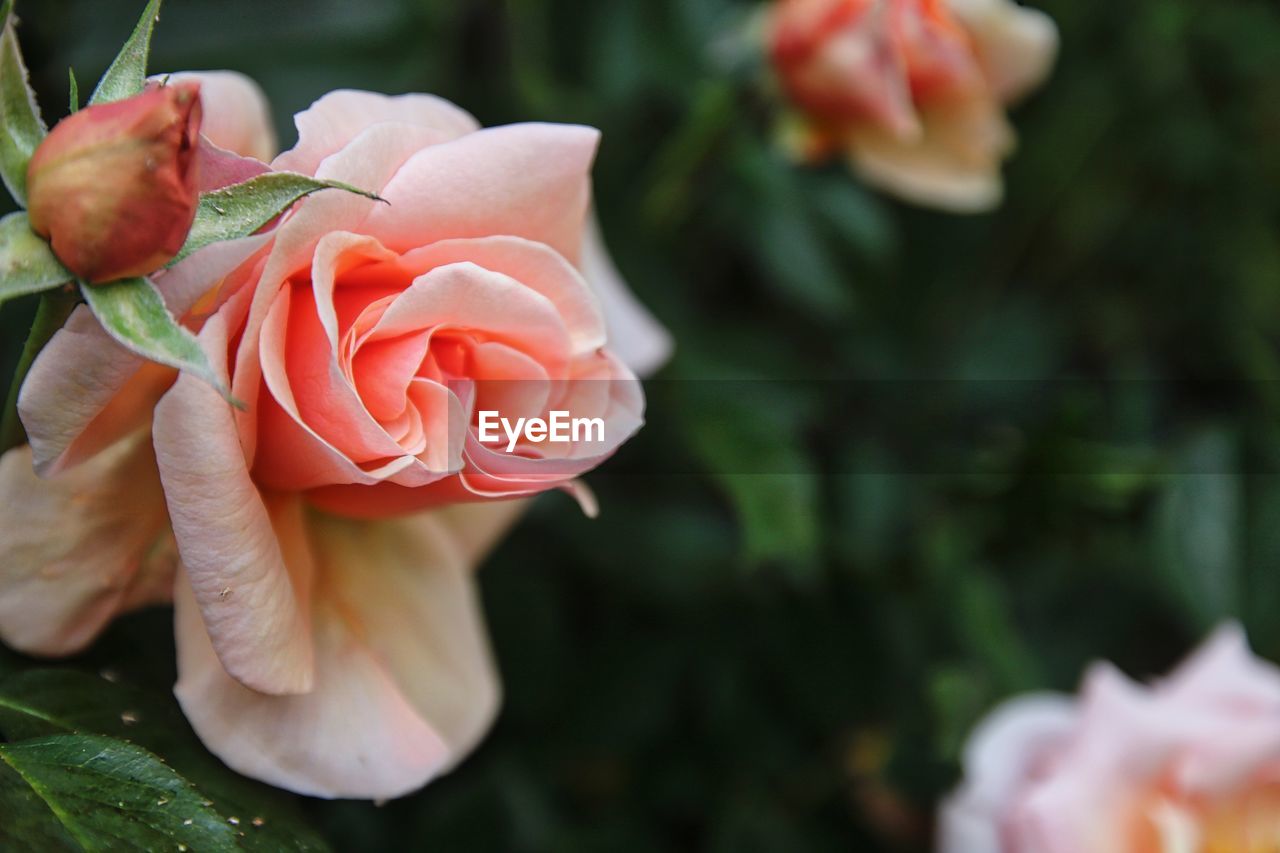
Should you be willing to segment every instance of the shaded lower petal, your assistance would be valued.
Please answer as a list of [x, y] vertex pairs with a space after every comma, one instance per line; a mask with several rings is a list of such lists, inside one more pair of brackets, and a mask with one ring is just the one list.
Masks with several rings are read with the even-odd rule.
[[120, 612], [170, 597], [175, 556], [169, 546], [167, 516], [149, 436], [144, 429], [107, 449], [86, 464], [52, 478], [39, 479], [33, 470], [31, 448], [22, 445], [0, 456], [0, 593], [0, 639], [17, 650], [40, 655], [66, 655], [83, 649]]
[[968, 97], [948, 103], [932, 105], [922, 113], [923, 133], [917, 142], [903, 141], [875, 128], [853, 131], [849, 151], [853, 167], [865, 180], [910, 202], [957, 213], [974, 213], [990, 210], [999, 204], [1003, 196], [1002, 161], [1014, 146], [1013, 132], [998, 105], [988, 97]]
[[227, 675], [213, 651], [193, 595], [180, 585], [177, 601], [178, 682], [175, 691], [191, 723], [207, 746], [234, 770], [296, 792], [325, 797], [388, 798], [408, 793], [448, 770], [470, 750], [489, 727], [498, 704], [499, 692], [470, 575], [474, 543], [465, 518], [429, 514], [401, 521], [368, 523], [309, 515], [306, 538], [314, 555], [316, 574], [312, 637], [317, 654], [314, 689], [301, 696], [269, 696], [247, 688]]

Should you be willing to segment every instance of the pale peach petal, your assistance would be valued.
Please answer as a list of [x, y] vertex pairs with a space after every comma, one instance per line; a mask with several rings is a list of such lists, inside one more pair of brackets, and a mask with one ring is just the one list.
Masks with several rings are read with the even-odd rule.
[[[148, 363], [114, 342], [85, 306], [79, 306], [37, 357], [20, 392], [19, 409], [34, 455], [37, 471], [47, 476], [74, 465], [146, 423], [156, 400], [172, 380], [173, 372], [157, 366], [144, 367]], [[219, 243], [200, 250], [156, 279], [170, 309], [180, 316], [185, 314], [229, 273], [242, 264], [263, 246], [268, 237], [263, 235]]]
[[443, 240], [406, 253], [400, 262], [404, 267], [426, 270], [455, 263], [472, 263], [489, 271], [505, 275], [547, 298], [555, 307], [569, 331], [575, 354], [585, 354], [606, 345], [605, 320], [599, 300], [581, 274], [560, 255], [544, 244], [507, 235], [472, 239]]
[[1077, 719], [1076, 703], [1068, 697], [1051, 694], [1031, 694], [1011, 700], [991, 713], [971, 735], [964, 752], [965, 785], [944, 803], [940, 816], [938, 853], [1002, 853], [1001, 827], [991, 816], [1010, 812], [1025, 783], [1070, 736]]
[[1280, 670], [1275, 665], [1252, 655], [1242, 625], [1230, 621], [1218, 628], [1200, 648], [1167, 679], [1159, 687], [1169, 696], [1182, 703], [1222, 708], [1236, 708], [1241, 715], [1257, 713], [1280, 713]]
[[[20, 392], [19, 411], [32, 449], [35, 468], [42, 476], [50, 476], [75, 465], [130, 432], [140, 424], [120, 424], [113, 434], [104, 431], [86, 436], [86, 431], [99, 415], [105, 411], [141, 369], [145, 361], [116, 344], [103, 329], [87, 307], [82, 305], [77, 308], [36, 358]], [[144, 404], [136, 410], [140, 419], [146, 419], [148, 407]]]
[[148, 434], [143, 430], [104, 450], [83, 466], [48, 479], [39, 479], [33, 471], [31, 450], [25, 445], [8, 451], [0, 460], [0, 584], [0, 640], [23, 652], [44, 655], [69, 655], [89, 644], [115, 615], [128, 609], [166, 599], [171, 593], [174, 562], [172, 551], [165, 546], [168, 530], [165, 507]]
[[245, 75], [234, 71], [217, 70], [213, 71], [188, 71], [151, 77], [153, 81], [168, 78], [171, 84], [192, 81], [200, 83], [203, 114], [201, 133], [218, 147], [242, 156], [268, 163], [277, 152], [277, 142], [269, 105], [265, 95], [257, 83]]
[[314, 690], [299, 696], [269, 696], [246, 688], [225, 674], [214, 654], [193, 596], [181, 587], [177, 597], [177, 630], [180, 676], [175, 691], [191, 723], [206, 745], [233, 769], [296, 792], [323, 797], [392, 798], [412, 791], [449, 769], [469, 751], [489, 727], [500, 697], [467, 560], [473, 550], [473, 535], [451, 529], [468, 519], [428, 515], [405, 521], [361, 523], [316, 516], [309, 519], [307, 538], [314, 554], [317, 575], [313, 617], [316, 669]]
[[1057, 55], [1059, 39], [1057, 28], [1052, 19], [1041, 11], [1022, 6], [1011, 0], [948, 0], [951, 10], [964, 25], [972, 38], [985, 73], [997, 97], [1006, 103], [1017, 100], [1043, 83], [1051, 71]]
[[[290, 501], [262, 495], [249, 477], [230, 407], [206, 381], [183, 374], [156, 408], [153, 431], [158, 464], [178, 548], [219, 657], [230, 674], [253, 689], [269, 693], [297, 693], [311, 689], [314, 667], [307, 614], [308, 573], [299, 544], [301, 517]], [[224, 311], [210, 318], [199, 338], [214, 366], [224, 363], [227, 344]]]
[[584, 276], [599, 298], [606, 324], [609, 349], [638, 376], [645, 377], [657, 371], [670, 359], [675, 345], [671, 335], [632, 293], [609, 255], [596, 217], [591, 215], [583, 243], [580, 267]]
[[1003, 196], [1003, 183], [1000, 171], [1001, 162], [1014, 146], [1014, 134], [996, 103], [988, 98], [973, 97], [931, 105], [922, 112], [923, 133], [916, 143], [907, 143], [877, 128], [858, 128], [850, 132], [849, 151], [852, 166], [864, 179], [909, 201], [959, 213], [983, 212], [998, 206]]
[[391, 203], [374, 209], [360, 231], [373, 235], [394, 251], [407, 251], [444, 239], [507, 235], [545, 243], [572, 262], [577, 262], [590, 192], [590, 171], [600, 133], [588, 127], [544, 124], [520, 124], [481, 130], [450, 142], [427, 147], [408, 160], [381, 193]]
[[479, 126], [473, 117], [452, 103], [435, 96], [417, 93], [394, 96], [355, 90], [336, 90], [325, 95], [294, 118], [300, 139], [294, 148], [280, 155], [273, 166], [280, 169], [312, 174], [324, 158], [341, 149], [363, 132], [376, 125], [386, 123], [410, 124], [433, 131], [433, 141], [447, 141], [477, 130]]
[[451, 532], [465, 564], [478, 568], [480, 563], [526, 512], [530, 502], [525, 500], [505, 500], [483, 503], [471, 503], [455, 504], [441, 508], [434, 513]]

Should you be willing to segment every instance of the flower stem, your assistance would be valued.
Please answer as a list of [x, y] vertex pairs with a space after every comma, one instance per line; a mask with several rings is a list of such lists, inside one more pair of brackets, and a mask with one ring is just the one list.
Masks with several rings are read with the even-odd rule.
[[78, 302], [76, 290], [69, 286], [46, 292], [41, 298], [28, 336], [16, 367], [0, 419], [0, 454], [22, 443], [27, 439], [17, 411], [19, 391], [36, 357], [44, 346], [64, 323]]

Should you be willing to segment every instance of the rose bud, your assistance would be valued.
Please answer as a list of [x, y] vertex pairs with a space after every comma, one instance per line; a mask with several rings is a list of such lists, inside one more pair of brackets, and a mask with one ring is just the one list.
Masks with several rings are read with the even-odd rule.
[[33, 231], [50, 240], [54, 252], [66, 267], [86, 282], [98, 283], [147, 274], [161, 267], [180, 251], [195, 216], [199, 195], [197, 148], [201, 114], [198, 83], [186, 82], [156, 88], [128, 99], [85, 108], [61, 121], [38, 147], [28, 166], [29, 217]]

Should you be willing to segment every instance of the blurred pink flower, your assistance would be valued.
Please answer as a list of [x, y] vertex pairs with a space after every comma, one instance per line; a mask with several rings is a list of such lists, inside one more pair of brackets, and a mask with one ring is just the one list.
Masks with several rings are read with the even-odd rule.
[[[669, 337], [627, 292], [589, 224], [590, 168], [599, 134], [585, 127], [531, 124], [481, 130], [470, 115], [437, 97], [338, 91], [296, 116], [300, 142], [271, 165], [376, 190], [390, 205], [335, 191], [309, 196], [266, 233], [201, 249], [157, 279], [170, 307], [192, 328], [247, 410], [237, 412], [201, 381], [144, 362], [114, 345], [84, 308], [79, 309], [36, 360], [19, 402], [31, 444], [6, 456], [0, 474], [29, 489], [24, 460], [32, 458], [52, 501], [79, 505], [78, 517], [47, 512], [46, 538], [69, 544], [62, 572], [47, 576], [33, 565], [0, 583], [0, 634], [20, 649], [56, 655], [84, 645], [113, 612], [156, 596], [134, 593], [137, 547], [122, 548], [90, 563], [77, 556], [101, 544], [104, 519], [143, 498], [132, 478], [113, 477], [109, 455], [150, 428], [154, 439], [152, 511], [163, 492], [172, 529], [152, 531], [158, 543], [176, 542], [177, 696], [196, 731], [214, 753], [241, 772], [299, 792], [328, 797], [387, 798], [409, 792], [453, 766], [488, 729], [499, 695], [470, 571], [518, 514], [524, 502], [486, 500], [573, 486], [572, 477], [598, 463], [640, 425], [642, 397], [627, 362], [606, 347], [615, 338], [632, 365], [651, 370], [669, 353]], [[557, 458], [494, 457], [473, 446], [470, 425], [476, 399], [505, 392], [490, 379], [517, 379], [526, 397], [494, 400], [494, 407], [553, 405], [609, 420], [608, 447], [570, 447]], [[245, 77], [205, 84], [208, 138], [201, 150], [228, 169], [261, 170], [223, 155], [261, 156], [273, 143], [263, 96]], [[3, 615], [41, 594], [51, 619], [38, 628]], [[106, 478], [101, 488], [86, 492], [74, 478], [89, 466]], [[0, 560], [17, 560], [8, 532], [0, 528]]]
[[1241, 628], [1232, 624], [1219, 629], [1197, 653], [1168, 678], [1149, 688], [1133, 683], [1108, 664], [1097, 664], [1087, 675], [1080, 699], [1038, 694], [1015, 699], [993, 712], [974, 732], [965, 752], [965, 782], [944, 806], [938, 848], [944, 853], [1159, 853], [1273, 850], [1280, 835], [1280, 669], [1251, 655]]
[[1049, 17], [1008, 0], [777, 0], [768, 19], [768, 49], [781, 85], [797, 110], [785, 133], [788, 144], [802, 159], [817, 160], [842, 153], [864, 179], [909, 201], [959, 212], [981, 211], [997, 206], [1002, 196], [1001, 163], [1014, 147], [1014, 135], [1003, 108], [1040, 84], [1050, 71], [1057, 51], [1057, 30]]

